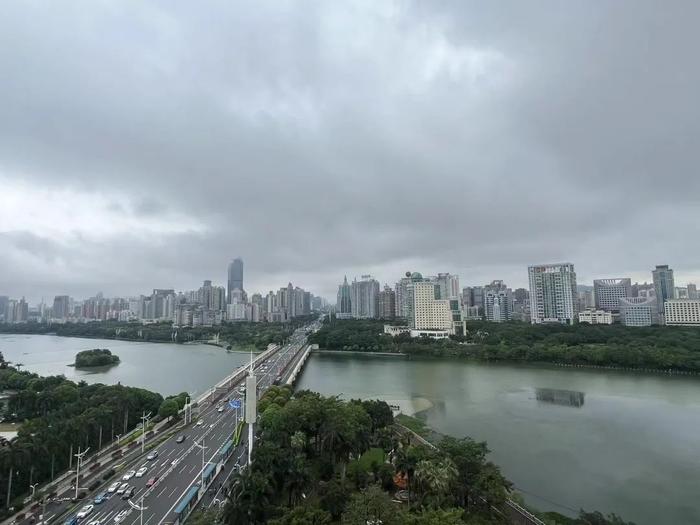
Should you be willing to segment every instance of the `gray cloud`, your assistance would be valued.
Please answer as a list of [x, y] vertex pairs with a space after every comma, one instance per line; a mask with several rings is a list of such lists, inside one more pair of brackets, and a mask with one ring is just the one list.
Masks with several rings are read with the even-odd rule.
[[[0, 220], [0, 249], [11, 263], [0, 274], [0, 292], [31, 295], [103, 289], [106, 293], [136, 293], [157, 286], [191, 287], [206, 277], [223, 282], [228, 259], [243, 255], [250, 286], [264, 289], [291, 281], [330, 296], [340, 276], [371, 272], [391, 282], [408, 268], [459, 273], [465, 285], [499, 277], [523, 286], [527, 263], [572, 259], [583, 279], [623, 274], [644, 279], [654, 264], [669, 262], [683, 279], [700, 279], [697, 246], [700, 137], [700, 76], [694, 57], [699, 44], [694, 25], [700, 10], [695, 2], [629, 2], [570, 4], [552, 2], [492, 4], [456, 1], [379, 3], [211, 3], [205, 8], [184, 3], [90, 2], [58, 6], [27, 2], [3, 6], [0, 24], [0, 182], [106, 198], [110, 220], [136, 224], [114, 235], [82, 223], [51, 234]], [[34, 209], [30, 212], [51, 217], [52, 206]], [[149, 221], [149, 228], [139, 232], [138, 221]]]

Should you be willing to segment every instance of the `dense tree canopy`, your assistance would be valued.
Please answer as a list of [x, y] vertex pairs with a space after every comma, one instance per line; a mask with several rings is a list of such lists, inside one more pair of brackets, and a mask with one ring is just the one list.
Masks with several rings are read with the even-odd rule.
[[112, 354], [110, 350], [106, 349], [93, 349], [79, 352], [76, 356], [75, 363], [76, 368], [87, 368], [114, 365], [118, 364], [120, 360], [118, 356]]
[[[41, 377], [29, 372], [19, 371], [2, 361], [0, 365], [0, 391], [12, 391], [5, 416], [7, 420], [21, 423], [17, 438], [0, 444], [0, 472], [7, 473], [13, 468], [12, 498], [18, 497], [26, 492], [31, 478], [33, 482], [48, 481], [51, 477], [52, 469], [56, 475], [68, 467], [70, 453], [77, 451], [78, 447], [96, 449], [100, 443], [108, 443], [116, 434], [123, 434], [137, 426], [143, 411], [156, 413], [163, 400], [159, 394], [142, 389], [116, 385], [108, 386], [100, 384], [89, 385], [83, 382], [77, 384], [61, 376]], [[4, 474], [0, 479], [0, 494], [7, 494], [8, 477]]]
[[622, 325], [596, 325], [580, 324], [572, 326], [554, 325], [533, 325], [521, 322], [493, 323], [477, 321], [467, 323], [467, 333], [446, 340], [414, 339], [404, 334], [395, 338], [383, 333], [384, 322], [376, 320], [335, 320], [324, 323], [321, 330], [310, 336], [310, 342], [319, 344], [321, 349], [371, 352], [378, 351], [429, 357], [458, 357], [494, 361], [512, 361], [558, 363], [688, 371], [700, 372], [700, 330], [694, 327], [671, 327], [667, 326], [629, 327]]
[[53, 324], [33, 322], [18, 324], [0, 324], [0, 333], [47, 334], [53, 334], [61, 336], [89, 337], [93, 338], [169, 342], [182, 342], [208, 340], [218, 334], [222, 344], [235, 345], [252, 345], [263, 350], [269, 343], [280, 343], [290, 336], [296, 328], [309, 322], [310, 316], [300, 316], [286, 323], [255, 323], [247, 322], [225, 323], [219, 326], [205, 327], [174, 328], [170, 322], [164, 322], [145, 325], [139, 322], [97, 321], [85, 323], [75, 323]]

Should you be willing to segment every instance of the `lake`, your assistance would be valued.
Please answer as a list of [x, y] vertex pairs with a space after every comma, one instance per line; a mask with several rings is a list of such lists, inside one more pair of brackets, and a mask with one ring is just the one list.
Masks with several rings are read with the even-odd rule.
[[[7, 361], [23, 364], [23, 369], [45, 376], [62, 374], [74, 381], [84, 380], [88, 383], [120, 384], [144, 388], [161, 393], [165, 396], [185, 391], [193, 395], [200, 394], [228, 375], [231, 371], [248, 362], [250, 353], [233, 351], [229, 353], [223, 348], [204, 344], [185, 344], [157, 343], [63, 337], [46, 335], [12, 335], [0, 334], [0, 350]], [[120, 364], [106, 369], [79, 370], [67, 365], [73, 364], [77, 352], [95, 348], [106, 348], [121, 358]]]
[[429, 426], [442, 433], [459, 437], [467, 435], [488, 442], [492, 459], [530, 503], [539, 508], [574, 515], [582, 508], [616, 513], [639, 524], [700, 524], [700, 505], [696, 496], [700, 483], [700, 379], [601, 371], [486, 364], [451, 360], [409, 360], [405, 358], [319, 353], [309, 359], [296, 387], [349, 398], [380, 398], [400, 405], [407, 412], [419, 410]]

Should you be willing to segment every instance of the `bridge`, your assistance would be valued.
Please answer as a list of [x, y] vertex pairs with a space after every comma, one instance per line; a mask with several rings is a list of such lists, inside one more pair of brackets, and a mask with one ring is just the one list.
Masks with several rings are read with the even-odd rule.
[[[306, 328], [297, 329], [284, 346], [273, 345], [253, 359], [252, 363], [234, 371], [186, 407], [184, 421], [175, 427], [168, 427], [165, 422], [148, 432], [150, 442], [142, 454], [141, 447], [117, 448], [109, 454], [102, 453], [103, 461], [93, 463], [100, 467], [89, 469], [89, 465], [81, 465], [81, 470], [91, 472], [80, 482], [80, 491], [88, 493], [80, 503], [70, 502], [75, 490], [67, 486], [68, 480], [64, 480], [63, 490], [57, 489], [59, 496], [43, 508], [37, 507], [19, 519], [7, 520], [6, 524], [26, 525], [64, 522], [74, 516], [85, 505], [94, 505], [88, 517], [81, 520], [81, 524], [156, 525], [176, 525], [183, 522], [199, 503], [210, 504], [222, 498], [220, 489], [233, 471], [246, 466], [248, 438], [244, 430], [244, 405], [251, 395], [258, 398], [275, 382], [285, 382], [292, 372], [296, 376], [304, 362], [299, 359], [307, 354]], [[244, 391], [243, 383], [252, 368], [256, 371], [257, 392]], [[123, 499], [117, 490], [109, 492], [109, 487], [118, 483], [127, 485], [134, 491], [130, 499]], [[110, 498], [99, 504], [93, 504], [96, 495], [105, 493]], [[103, 475], [113, 468], [115, 475], [104, 479]], [[130, 472], [146, 469], [139, 475]]]

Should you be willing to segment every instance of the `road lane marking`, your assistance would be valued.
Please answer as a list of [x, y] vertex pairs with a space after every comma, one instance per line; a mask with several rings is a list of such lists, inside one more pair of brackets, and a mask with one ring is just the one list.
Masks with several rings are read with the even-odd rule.
[[174, 487], [172, 491], [169, 493], [168, 498], [171, 498], [176, 491], [177, 491], [177, 487]]

